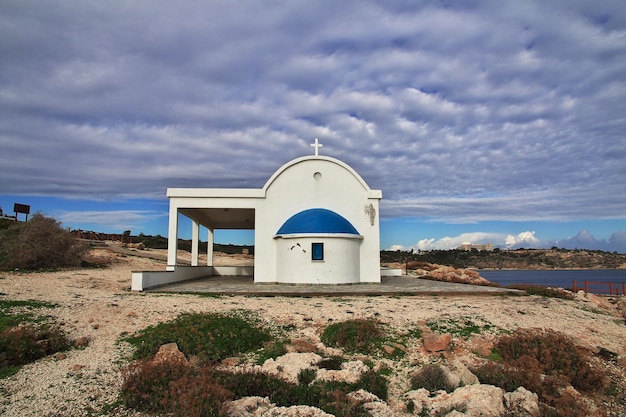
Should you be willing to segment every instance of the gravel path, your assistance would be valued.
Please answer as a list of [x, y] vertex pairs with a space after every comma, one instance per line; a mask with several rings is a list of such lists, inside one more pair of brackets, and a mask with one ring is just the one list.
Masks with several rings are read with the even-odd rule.
[[[518, 327], [541, 327], [554, 329], [577, 338], [581, 344], [596, 348], [600, 346], [622, 355], [626, 354], [626, 327], [616, 317], [589, 303], [537, 297], [475, 296], [445, 296], [315, 297], [311, 298], [223, 296], [215, 298], [181, 294], [137, 293], [129, 291], [132, 270], [164, 269], [163, 263], [156, 260], [106, 252], [115, 260], [109, 268], [73, 270], [44, 273], [0, 273], [0, 298], [15, 300], [43, 300], [57, 304], [55, 309], [42, 309], [41, 313], [54, 316], [71, 338], [88, 337], [89, 345], [81, 350], [72, 350], [63, 355], [46, 358], [26, 366], [14, 376], [0, 381], [0, 416], [82, 416], [116, 401], [121, 384], [121, 369], [127, 364], [131, 351], [129, 345], [117, 342], [121, 335], [135, 332], [147, 326], [172, 319], [182, 312], [228, 311], [234, 309], [244, 309], [257, 312], [269, 323], [280, 325], [293, 324], [299, 336], [315, 334], [328, 323], [358, 317], [375, 317], [398, 329], [405, 329], [432, 319], [470, 317], [510, 331]], [[416, 346], [408, 355], [421, 355]]]

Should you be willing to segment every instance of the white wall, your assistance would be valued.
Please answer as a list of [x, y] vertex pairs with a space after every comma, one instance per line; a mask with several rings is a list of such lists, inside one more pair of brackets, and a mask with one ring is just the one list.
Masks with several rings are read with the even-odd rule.
[[[275, 234], [285, 221], [298, 212], [312, 208], [323, 208], [331, 210], [347, 219], [364, 238], [359, 247], [359, 266], [360, 282], [380, 282], [380, 272], [379, 199], [383, 196], [380, 191], [370, 189], [360, 176], [351, 168], [342, 162], [332, 158], [322, 157], [307, 157], [291, 161], [276, 172], [266, 185], [266, 200], [259, 200], [256, 212], [255, 249], [255, 282], [275, 282], [278, 272], [275, 260], [279, 259], [277, 251], [277, 242], [268, 245], [267, 239]], [[375, 213], [372, 224], [370, 216], [365, 210], [371, 204]]]
[[203, 267], [197, 266], [176, 266], [175, 270], [161, 271], [150, 271], [132, 272], [131, 286], [131, 290], [136, 291], [143, 291], [147, 289], [161, 286], [172, 283], [177, 283], [199, 278], [209, 276], [213, 274], [213, 268], [208, 266]]
[[[332, 242], [326, 250], [328, 254], [337, 253], [347, 257], [344, 263], [325, 263], [309, 268], [312, 274], [318, 274], [321, 280], [334, 280], [338, 283], [353, 282], [380, 282], [379, 200], [383, 197], [379, 190], [371, 190], [360, 176], [350, 167], [337, 159], [321, 156], [299, 158], [289, 162], [282, 167], [270, 178], [262, 189], [167, 189], [170, 200], [170, 222], [169, 235], [171, 242], [169, 249], [168, 269], [175, 269], [177, 224], [175, 219], [180, 209], [227, 208], [249, 208], [255, 210], [255, 257], [254, 278], [257, 283], [277, 282], [280, 273], [282, 282], [289, 282], [284, 269], [291, 271], [295, 267], [304, 267], [308, 265], [287, 259], [279, 272], [277, 265], [280, 259], [278, 249], [280, 239], [274, 239], [275, 234], [285, 221], [298, 212], [313, 208], [324, 208], [333, 211], [347, 219], [364, 239], [355, 244], [351, 239], [349, 243], [338, 240]], [[313, 281], [312, 275], [307, 275], [305, 281]], [[292, 278], [298, 282], [301, 278]]]
[[[355, 238], [320, 236], [313, 237], [287, 238], [276, 238], [277, 248], [277, 269], [276, 282], [281, 283], [310, 284], [351, 284], [360, 282], [360, 249], [361, 239]], [[314, 242], [324, 244], [324, 260], [311, 260], [311, 247]]]

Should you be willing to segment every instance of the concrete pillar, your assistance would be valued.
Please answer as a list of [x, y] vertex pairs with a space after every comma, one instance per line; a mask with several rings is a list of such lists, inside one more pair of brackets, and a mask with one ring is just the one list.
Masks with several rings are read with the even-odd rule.
[[191, 266], [198, 266], [199, 250], [199, 231], [200, 225], [194, 220], [192, 220], [192, 243], [191, 262]]
[[208, 230], [207, 243], [207, 266], [213, 266], [213, 255], [214, 233], [214, 229], [209, 228]]
[[178, 233], [178, 208], [174, 205], [172, 200], [170, 200], [169, 220], [168, 237], [168, 250], [167, 271], [173, 271], [177, 263]]

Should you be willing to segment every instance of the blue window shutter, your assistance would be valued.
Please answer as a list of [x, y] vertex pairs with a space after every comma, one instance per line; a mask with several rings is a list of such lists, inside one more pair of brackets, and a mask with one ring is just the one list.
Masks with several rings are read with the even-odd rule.
[[312, 260], [324, 260], [324, 244], [322, 243], [312, 243]]

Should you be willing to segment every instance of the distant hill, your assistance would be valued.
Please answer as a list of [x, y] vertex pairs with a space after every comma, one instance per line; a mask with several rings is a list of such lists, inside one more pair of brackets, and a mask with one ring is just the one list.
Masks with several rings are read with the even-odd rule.
[[512, 269], [535, 270], [558, 269], [626, 269], [626, 254], [622, 254], [593, 250], [571, 250], [554, 248], [549, 250], [537, 249], [500, 250], [488, 251], [438, 250], [421, 253], [415, 253], [404, 251], [381, 251], [381, 263], [418, 261], [451, 266], [458, 268], [493, 269]]
[[[146, 248], [161, 249], [167, 249], [167, 238], [159, 235], [153, 236], [140, 234], [137, 236], [131, 236], [131, 241], [134, 243], [142, 242]], [[253, 255], [254, 253], [254, 246], [250, 245], [238, 245], [214, 243], [214, 251], [216, 251], [228, 254], [242, 254], [246, 249], [248, 254]], [[192, 243], [191, 240], [179, 239], [178, 242], [178, 249], [190, 252]], [[206, 253], [207, 249], [207, 242], [199, 241], [199, 251]]]
[[[626, 269], [626, 254], [621, 254], [596, 250], [573, 250], [553, 248], [551, 249], [529, 249], [484, 251], [472, 250], [435, 250], [421, 253], [416, 253], [408, 251], [381, 251], [381, 263], [385, 264], [412, 261], [416, 261], [461, 268], [488, 269], [525, 269], [532, 270], [555, 269]], [[103, 235], [107, 240], [113, 236], [118, 237], [122, 242], [135, 243], [142, 242], [146, 248], [161, 249], [167, 249], [167, 238], [160, 235], [153, 236], [141, 234], [134, 236], [127, 233], [119, 235]], [[249, 255], [254, 255], [254, 245], [244, 245], [222, 244], [216, 243], [213, 250], [228, 254], [242, 254], [245, 250]], [[179, 250], [191, 251], [191, 240], [179, 239], [178, 246]], [[93, 232], [82, 232], [85, 239], [92, 235], [96, 239], [100, 239], [100, 234]], [[206, 253], [207, 243], [200, 241], [199, 250]]]

